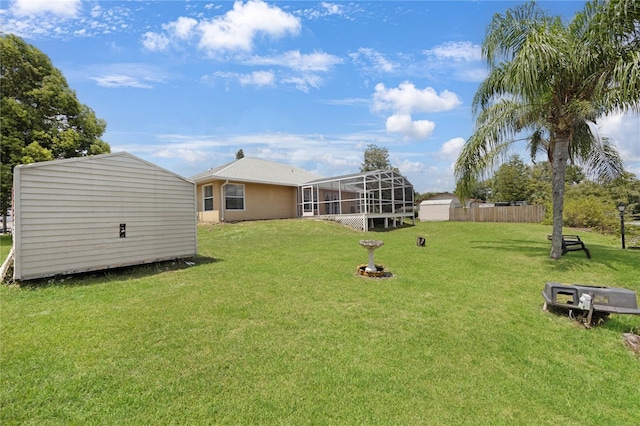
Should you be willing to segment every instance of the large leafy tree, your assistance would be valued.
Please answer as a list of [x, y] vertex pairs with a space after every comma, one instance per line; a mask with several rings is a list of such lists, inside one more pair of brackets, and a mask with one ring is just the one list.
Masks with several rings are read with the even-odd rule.
[[399, 170], [391, 165], [389, 158], [389, 152], [387, 148], [379, 147], [374, 144], [368, 144], [364, 154], [364, 160], [361, 166], [361, 172], [380, 170], [393, 170], [399, 173]]
[[529, 169], [522, 159], [519, 155], [512, 155], [507, 162], [501, 165], [495, 175], [493, 181], [492, 201], [505, 201], [509, 202], [520, 201], [528, 201], [531, 194]]
[[10, 206], [13, 170], [16, 165], [35, 162], [111, 152], [109, 145], [100, 139], [106, 128], [105, 120], [97, 118], [93, 110], [79, 102], [74, 91], [70, 89], [61, 72], [53, 66], [49, 58], [35, 47], [26, 43], [20, 37], [9, 34], [0, 37], [0, 119], [1, 174], [0, 214], [5, 215]]
[[553, 234], [550, 258], [558, 259], [562, 254], [561, 246], [566, 167], [569, 162], [575, 162], [595, 171], [600, 178], [613, 178], [623, 172], [622, 162], [616, 151], [593, 130], [595, 121], [605, 114], [616, 111], [640, 111], [640, 3], [636, 0], [595, 0], [585, 5], [585, 9], [566, 25], [559, 17], [548, 17], [533, 1], [493, 17], [482, 46], [482, 51], [490, 67], [489, 75], [479, 87], [472, 104], [477, 118], [475, 131], [466, 143], [456, 163], [455, 169], [460, 195], [465, 197], [478, 179], [505, 157], [513, 143], [522, 138], [528, 140], [531, 153], [545, 151], [552, 168]]

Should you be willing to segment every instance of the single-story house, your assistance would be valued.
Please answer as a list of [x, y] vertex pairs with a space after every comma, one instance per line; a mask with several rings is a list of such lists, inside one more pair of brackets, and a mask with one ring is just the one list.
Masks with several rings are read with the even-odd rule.
[[24, 280], [133, 265], [194, 256], [197, 251], [197, 232], [195, 184], [180, 176], [125, 152], [43, 162], [17, 166], [14, 170], [14, 280]]
[[204, 222], [227, 222], [252, 220], [293, 218], [297, 217], [297, 206], [299, 202], [299, 186], [303, 183], [320, 178], [320, 175], [285, 164], [255, 158], [245, 157], [205, 171], [190, 178], [196, 185], [198, 220]]
[[418, 217], [419, 221], [449, 221], [449, 209], [461, 207], [460, 199], [456, 195], [449, 193], [440, 193], [422, 201], [419, 206]]
[[284, 164], [253, 158], [245, 157], [235, 161], [206, 171], [190, 178], [197, 186], [198, 219], [203, 222], [213, 222], [308, 217], [335, 220], [358, 229], [367, 230], [374, 220], [383, 220], [386, 227], [391, 220], [394, 225], [404, 217], [413, 219], [413, 186], [401, 175], [391, 170], [380, 170], [327, 178]]

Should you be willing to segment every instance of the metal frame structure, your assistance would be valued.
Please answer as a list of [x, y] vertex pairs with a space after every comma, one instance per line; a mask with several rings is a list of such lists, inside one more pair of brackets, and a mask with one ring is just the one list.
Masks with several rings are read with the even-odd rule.
[[406, 218], [410, 218], [414, 224], [414, 192], [412, 184], [403, 176], [392, 170], [378, 170], [354, 174], [315, 180], [299, 186], [298, 202], [298, 216], [303, 217], [312, 217], [337, 221], [357, 229], [367, 231], [374, 226], [376, 219], [382, 219], [386, 229], [390, 221], [394, 228]]

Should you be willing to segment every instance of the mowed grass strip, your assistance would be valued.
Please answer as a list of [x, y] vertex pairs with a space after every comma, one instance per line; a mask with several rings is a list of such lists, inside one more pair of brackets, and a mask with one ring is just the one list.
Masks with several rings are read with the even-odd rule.
[[[34, 285], [0, 287], [0, 421], [4, 424], [421, 424], [637, 424], [640, 412], [640, 359], [623, 345], [622, 332], [640, 329], [640, 317], [613, 315], [604, 325], [587, 330], [567, 318], [542, 311], [541, 292], [546, 281], [626, 287], [640, 292], [640, 252], [620, 250], [616, 238], [580, 231], [593, 256], [573, 251], [559, 261], [548, 260], [550, 227], [527, 224], [426, 223], [387, 232], [362, 234], [334, 223], [309, 220], [282, 220], [199, 227], [199, 255], [192, 267], [161, 264]], [[383, 239], [384, 245], [375, 252], [375, 259], [394, 275], [391, 279], [368, 279], [356, 275], [356, 266], [368, 261], [359, 239]], [[426, 237], [426, 247], [416, 247], [416, 236]]]

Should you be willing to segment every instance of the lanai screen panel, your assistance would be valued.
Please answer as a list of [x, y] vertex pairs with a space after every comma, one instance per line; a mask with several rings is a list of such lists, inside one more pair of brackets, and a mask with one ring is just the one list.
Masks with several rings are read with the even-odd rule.
[[315, 215], [357, 214], [367, 214], [384, 213], [389, 214], [413, 212], [413, 187], [409, 181], [401, 175], [391, 170], [380, 170], [350, 175], [342, 176], [310, 182], [305, 187], [311, 186], [317, 198], [317, 206], [315, 210]]

